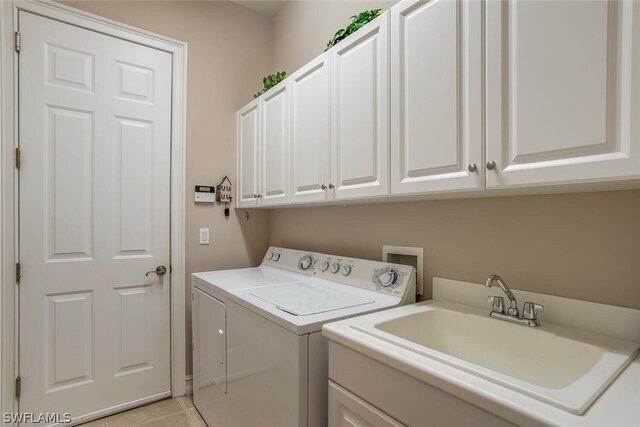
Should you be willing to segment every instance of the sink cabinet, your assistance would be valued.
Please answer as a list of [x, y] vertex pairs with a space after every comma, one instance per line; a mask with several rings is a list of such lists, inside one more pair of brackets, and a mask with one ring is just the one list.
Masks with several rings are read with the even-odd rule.
[[[427, 384], [334, 341], [329, 340], [329, 425], [336, 426], [383, 427], [408, 425], [413, 426], [459, 426], [472, 425], [478, 427], [498, 427], [515, 426], [507, 421]], [[347, 417], [352, 424], [344, 422]]]

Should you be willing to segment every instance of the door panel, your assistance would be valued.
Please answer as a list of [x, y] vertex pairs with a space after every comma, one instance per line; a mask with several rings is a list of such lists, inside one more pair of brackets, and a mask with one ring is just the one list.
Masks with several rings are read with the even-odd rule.
[[194, 401], [197, 405], [206, 407], [217, 397], [226, 393], [227, 381], [226, 374], [226, 313], [225, 304], [194, 287], [193, 294], [193, 311], [194, 363]]
[[554, 2], [516, 1], [487, 3], [487, 160], [496, 162], [497, 168], [487, 171], [487, 187], [503, 187], [570, 183], [613, 179], [640, 175], [640, 138], [631, 118], [639, 83], [638, 75], [630, 65], [634, 58], [634, 34], [638, 34], [638, 5], [634, 3], [600, 0]]
[[330, 381], [329, 384], [329, 425], [336, 427], [401, 427], [404, 425], [391, 417], [345, 389]]
[[265, 205], [287, 204], [289, 199], [289, 105], [288, 80], [261, 96], [261, 112], [262, 140], [261, 147], [262, 175], [260, 204]]
[[[476, 189], [484, 188], [482, 161], [482, 89], [481, 2], [470, 1], [432, 0], [428, 2], [416, 1], [398, 3], [391, 10], [391, 35], [392, 55], [391, 76], [392, 194], [424, 193]], [[477, 168], [470, 172], [468, 166], [473, 162]]]
[[19, 171], [20, 257], [23, 273], [20, 289], [20, 373], [22, 380], [21, 412], [70, 412], [73, 419], [142, 399], [165, 396], [170, 393], [170, 277], [144, 276], [159, 265], [169, 266], [171, 55], [163, 52], [21, 11], [19, 17], [22, 45], [19, 57], [20, 145], [24, 161]]
[[388, 70], [388, 14], [386, 13], [340, 43], [332, 51], [332, 167], [332, 182], [335, 186], [335, 198], [340, 199], [379, 196], [388, 195], [388, 179], [389, 167], [388, 163], [389, 137], [388, 95], [389, 91]]
[[306, 65], [290, 77], [291, 123], [291, 164], [292, 202], [309, 202], [326, 200], [328, 196], [327, 188], [330, 178], [329, 162], [330, 150], [330, 117], [329, 113], [330, 103], [330, 52], [326, 52]]
[[237, 207], [244, 207], [256, 206], [258, 203], [257, 192], [258, 194], [259, 160], [259, 150], [260, 138], [259, 131], [260, 127], [259, 116], [259, 98], [246, 106], [237, 113], [238, 157], [238, 174]]

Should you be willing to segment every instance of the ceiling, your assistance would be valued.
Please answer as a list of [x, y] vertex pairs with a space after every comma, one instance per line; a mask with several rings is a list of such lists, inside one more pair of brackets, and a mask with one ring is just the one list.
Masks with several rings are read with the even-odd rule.
[[233, 2], [238, 4], [244, 7], [248, 8], [268, 17], [272, 17], [283, 7], [287, 0], [232, 0]]

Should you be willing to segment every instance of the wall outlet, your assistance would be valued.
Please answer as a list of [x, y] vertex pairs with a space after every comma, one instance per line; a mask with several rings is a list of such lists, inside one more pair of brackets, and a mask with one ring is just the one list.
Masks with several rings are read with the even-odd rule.
[[209, 243], [209, 228], [201, 228], [200, 231], [200, 236], [199, 241], [200, 245], [208, 245]]

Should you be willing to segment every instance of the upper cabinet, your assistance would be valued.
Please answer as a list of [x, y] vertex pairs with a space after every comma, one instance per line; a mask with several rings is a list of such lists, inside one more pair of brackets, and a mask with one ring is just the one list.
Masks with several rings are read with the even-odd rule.
[[475, 1], [432, 0], [428, 2], [412, 0], [400, 2], [391, 8], [391, 194], [430, 193], [480, 189], [484, 188], [482, 107], [482, 2]]
[[389, 192], [388, 178], [389, 172], [389, 112], [388, 11], [342, 41], [331, 50], [331, 80], [332, 88], [331, 107], [332, 115], [331, 160], [331, 182], [335, 199], [387, 196]]
[[237, 112], [237, 188], [236, 195], [238, 207], [252, 207], [258, 205], [258, 199], [259, 163], [260, 125], [259, 104], [260, 100], [258, 98]]
[[259, 168], [261, 172], [261, 179], [259, 195], [259, 202], [264, 206], [287, 203], [289, 199], [289, 117], [288, 82], [285, 81], [272, 89], [260, 98], [261, 132], [260, 154], [261, 164]]
[[291, 162], [290, 166], [291, 176], [291, 196], [292, 202], [314, 202], [327, 200], [330, 196], [329, 188], [330, 178], [330, 51], [325, 53], [303, 67], [289, 78], [290, 91], [291, 127]]
[[404, 0], [327, 51], [238, 112], [238, 152], [237, 207], [249, 207], [409, 196], [451, 197], [452, 193], [521, 194], [536, 192], [583, 189], [640, 188], [640, 72], [640, 2], [612, 0], [541, 1], [537, 0]]
[[549, 185], [623, 179], [640, 177], [640, 82], [640, 54], [639, 3], [631, 1], [582, 0], [578, 1], [486, 1], [486, 70], [487, 188]]

